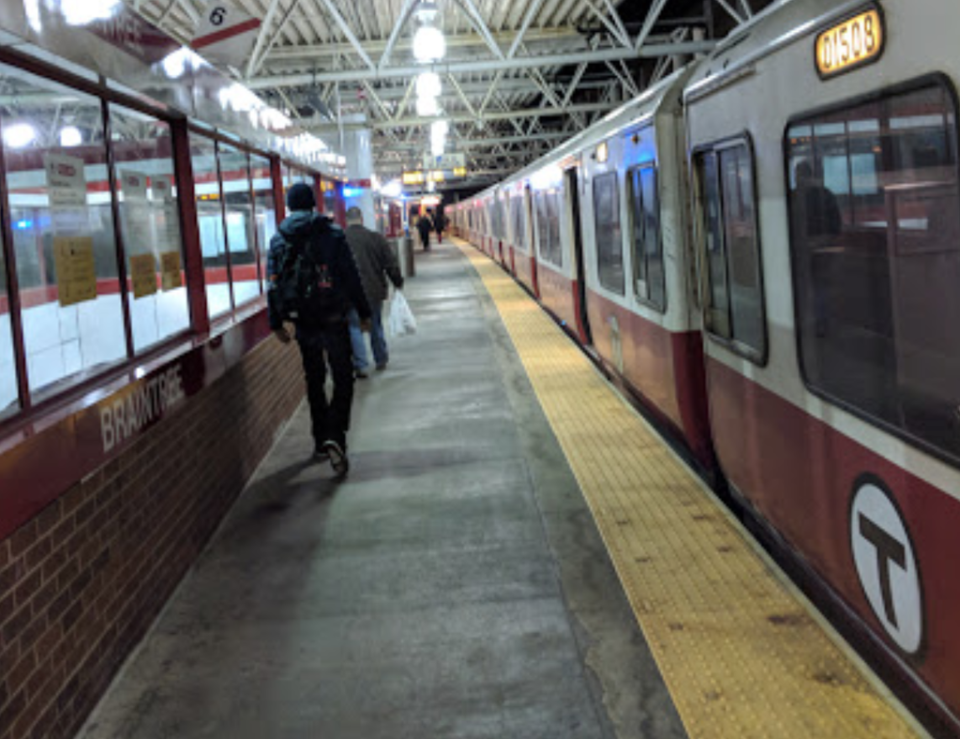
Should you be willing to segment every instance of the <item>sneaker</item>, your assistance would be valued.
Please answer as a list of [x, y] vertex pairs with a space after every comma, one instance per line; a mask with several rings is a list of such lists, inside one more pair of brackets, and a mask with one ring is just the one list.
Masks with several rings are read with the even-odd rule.
[[345, 476], [349, 470], [349, 462], [345, 450], [341, 445], [334, 441], [329, 440], [323, 443], [323, 447], [327, 453], [333, 469], [336, 474], [341, 477]]
[[365, 370], [361, 369], [354, 370], [354, 375], [355, 379], [367, 379], [369, 376]]
[[384, 371], [387, 367], [387, 362], [381, 362], [383, 363], [378, 363], [376, 366], [376, 370], [379, 371]]
[[322, 445], [317, 445], [313, 453], [313, 457], [314, 461], [319, 462], [324, 462], [329, 459], [329, 455], [326, 449]]

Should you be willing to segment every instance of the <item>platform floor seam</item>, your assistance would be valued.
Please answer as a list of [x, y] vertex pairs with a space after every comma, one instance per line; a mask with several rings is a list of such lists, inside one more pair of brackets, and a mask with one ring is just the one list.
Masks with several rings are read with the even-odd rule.
[[762, 560], [694, 477], [605, 380], [596, 368], [506, 272], [484, 255], [460, 241], [455, 241], [479, 274], [506, 327], [545, 414], [581, 488], [631, 604], [691, 739], [777, 739], [793, 737], [888, 739], [918, 736], [914, 725], [883, 697]]

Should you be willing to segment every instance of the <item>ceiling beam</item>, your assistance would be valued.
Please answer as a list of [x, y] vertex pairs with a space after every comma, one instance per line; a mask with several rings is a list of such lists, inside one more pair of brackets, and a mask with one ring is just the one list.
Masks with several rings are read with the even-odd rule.
[[[606, 112], [620, 104], [619, 100], [609, 103], [591, 103], [571, 105], [556, 109], [546, 108], [538, 108], [485, 113], [476, 117], [465, 113], [450, 115], [443, 117], [450, 123], [473, 123], [477, 121], [501, 121], [516, 118], [529, 118], [571, 116], [580, 113], [595, 113]], [[343, 124], [343, 129], [371, 129], [378, 130], [387, 128], [402, 127], [429, 126], [437, 117], [408, 117], [395, 120], [352, 124], [348, 123]], [[326, 124], [312, 126], [305, 120], [303, 126], [312, 133], [323, 135], [336, 132], [337, 128]]]
[[664, 8], [667, 0], [655, 0], [648, 12], [647, 16], [635, 43], [635, 50], [639, 53], [649, 39], [652, 30]]
[[[281, 46], [274, 49], [270, 55], [270, 62], [324, 59], [352, 52], [354, 48], [350, 43], [330, 43], [326, 44]], [[563, 44], [565, 48], [584, 48], [583, 37], [574, 27], [564, 26], [547, 29], [529, 29], [524, 38], [528, 44], [539, 43]], [[389, 39], [368, 40], [363, 42], [363, 48], [370, 56], [383, 55], [389, 47], [392, 52], [412, 52], [412, 36], [400, 37], [403, 29], [397, 30], [395, 25], [397, 36], [391, 48]], [[454, 49], [487, 46], [487, 42], [475, 32], [445, 36], [447, 50]], [[491, 35], [499, 43], [507, 43], [515, 40], [515, 33], [497, 32]]]
[[460, 6], [470, 22], [485, 41], [487, 45], [496, 57], [501, 60], [505, 59], [504, 53], [486, 25], [481, 14], [477, 9], [472, 0], [454, 0], [455, 3]]
[[[266, 58], [270, 53], [296, 8], [299, 6], [300, 0], [294, 0], [285, 12], [279, 23], [266, 44], [262, 53], [258, 58], [251, 56], [246, 77], [248, 81], [262, 66]], [[267, 29], [267, 22], [261, 26], [261, 34]], [[260, 42], [260, 38], [258, 38], [258, 43]]]
[[736, 24], [742, 24], [744, 20], [736, 11], [733, 7], [732, 7], [724, 0], [716, 0], [721, 7], [738, 23]]
[[[533, 95], [542, 93], [541, 87], [527, 77], [513, 79], [501, 80], [496, 89], [496, 95]], [[460, 88], [465, 95], [472, 98], [481, 98], [489, 92], [489, 82], [459, 82]], [[406, 97], [409, 86], [377, 87], [377, 93], [382, 101], [398, 101]], [[588, 80], [578, 84], [576, 88], [582, 90], [593, 89], [603, 89], [609, 84], [609, 80]], [[459, 92], [448, 90], [438, 97], [438, 101], [442, 103], [460, 100]], [[548, 86], [559, 94], [565, 94], [569, 88], [566, 83], [548, 80]], [[344, 104], [353, 103], [346, 91], [342, 91], [345, 97]], [[33, 96], [15, 96], [17, 100], [33, 99]], [[0, 101], [13, 97], [0, 95]], [[291, 95], [292, 99], [297, 100], [296, 95]]]
[[[391, 54], [399, 38], [399, 36], [410, 15], [417, 0], [404, 0], [404, 4], [390, 35], [378, 64], [378, 68], [384, 68], [388, 62]], [[368, 45], [367, 48], [372, 50], [372, 45]]]
[[591, 0], [582, 0], [607, 29], [613, 39], [617, 41], [623, 46], [627, 48], [631, 48], [631, 42], [615, 10], [613, 10], [613, 14], [615, 22], [607, 18]]
[[[560, 141], [568, 138], [573, 134], [560, 132], [540, 132], [522, 136], [508, 136], [477, 139], [458, 139], [453, 151], [491, 147], [497, 145], [522, 144], [534, 141]], [[399, 145], [399, 146], [383, 140], [374, 140], [374, 148], [381, 144], [393, 151], [401, 150], [420, 151], [425, 147], [419, 144]]]
[[542, 5], [544, 0], [534, 0], [530, 4], [521, 26], [512, 42], [509, 50], [507, 54], [507, 58], [513, 58], [520, 44], [528, 33], [529, 27]]
[[[440, 74], [476, 73], [563, 66], [583, 62], [596, 63], [641, 57], [654, 58], [667, 55], [704, 53], [711, 50], [717, 45], [715, 40], [674, 43], [661, 43], [643, 46], [638, 52], [631, 49], [615, 49], [519, 57], [512, 59], [481, 61], [470, 61], [464, 60], [430, 65], [430, 69]], [[357, 82], [366, 80], [415, 77], [427, 67], [409, 66], [383, 69], [350, 70], [313, 74], [298, 74], [257, 77], [249, 81], [248, 87], [255, 90], [276, 87], [286, 87], [328, 82]]]
[[248, 60], [245, 76], [247, 80], [256, 72], [259, 65], [256, 64], [258, 58], [260, 57], [264, 42], [266, 41], [269, 33], [269, 29], [272, 25], [274, 16], [280, 5], [280, 0], [271, 0], [269, 7], [262, 23], [259, 29], [256, 41]]
[[331, 0], [320, 0], [339, 27], [352, 46], [354, 50], [363, 60], [370, 70], [375, 72], [377, 68], [375, 64], [358, 39], [337, 9]]

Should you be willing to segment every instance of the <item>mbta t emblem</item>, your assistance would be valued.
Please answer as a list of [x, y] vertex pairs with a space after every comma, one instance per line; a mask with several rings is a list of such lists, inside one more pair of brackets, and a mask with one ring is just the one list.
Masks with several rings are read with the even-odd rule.
[[919, 651], [923, 640], [923, 607], [920, 573], [906, 525], [890, 494], [878, 480], [863, 477], [858, 483], [851, 502], [849, 526], [851, 547], [860, 583], [874, 613], [893, 641], [905, 652], [912, 655]]

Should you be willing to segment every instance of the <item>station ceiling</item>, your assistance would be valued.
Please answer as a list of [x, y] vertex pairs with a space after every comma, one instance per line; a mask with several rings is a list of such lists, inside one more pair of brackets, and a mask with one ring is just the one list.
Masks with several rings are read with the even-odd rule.
[[[479, 188], [525, 166], [696, 54], [710, 49], [721, 38], [769, 4], [773, 0], [435, 0], [439, 11], [436, 23], [446, 36], [447, 52], [443, 62], [432, 66], [442, 79], [441, 114], [450, 123], [447, 150], [465, 153], [470, 178], [446, 186]], [[372, 128], [376, 174], [388, 178], [420, 162], [429, 148], [429, 119], [416, 115], [413, 77], [428, 68], [414, 60], [411, 41], [418, 24], [415, 15], [420, 0], [229, 0], [247, 14], [262, 21], [244, 58], [229, 70], [277, 108], [289, 110], [301, 126], [336, 145], [342, 127], [361, 126]], [[125, 0], [143, 16], [183, 42], [189, 43], [215, 0]]]

